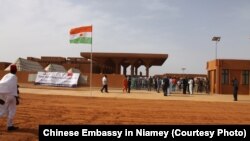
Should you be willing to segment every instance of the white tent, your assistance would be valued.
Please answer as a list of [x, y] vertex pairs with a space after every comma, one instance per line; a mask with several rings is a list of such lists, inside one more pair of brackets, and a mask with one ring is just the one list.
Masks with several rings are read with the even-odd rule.
[[71, 68], [66, 72], [71, 73], [80, 73], [82, 72], [78, 69], [74, 68]]
[[[40, 71], [44, 71], [43, 67], [37, 62], [21, 58], [18, 58], [15, 62], [14, 64], [17, 66], [17, 70], [20, 71], [33, 71], [37, 72]], [[10, 71], [10, 65], [4, 70], [6, 71]]]
[[49, 64], [45, 69], [45, 71], [50, 72], [66, 72], [65, 68], [61, 65], [55, 64]]

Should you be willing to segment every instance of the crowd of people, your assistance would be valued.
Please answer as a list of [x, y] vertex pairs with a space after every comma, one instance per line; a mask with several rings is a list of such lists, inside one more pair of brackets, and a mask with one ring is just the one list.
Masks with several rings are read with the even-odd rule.
[[[165, 76], [161, 77], [157, 76], [153, 77], [139, 77], [135, 76], [135, 77], [128, 76], [124, 76], [124, 78], [122, 82], [122, 91], [125, 93], [130, 93], [131, 89], [142, 90], [154, 91], [159, 92], [157, 93], [163, 92], [165, 96], [167, 96], [175, 92], [186, 94], [201, 93], [209, 93], [209, 80], [205, 77], [191, 77], [189, 78], [185, 77], [181, 78], [173, 77], [169, 77]], [[108, 82], [107, 75], [104, 75], [102, 79], [102, 86], [101, 91], [102, 93], [104, 89], [106, 93], [107, 91], [108, 93]]]
[[144, 89], [150, 91], [154, 90], [159, 93], [162, 89], [162, 91], [166, 90], [168, 94], [170, 94], [174, 92], [182, 92], [183, 94], [190, 93], [188, 94], [199, 93], [209, 93], [209, 80], [205, 77], [199, 77], [189, 78], [185, 77], [181, 78], [173, 77], [166, 77], [168, 76], [162, 77], [153, 77], [149, 76], [151, 77], [132, 77], [131, 80], [131, 88], [134, 89], [141, 90], [139, 89]]

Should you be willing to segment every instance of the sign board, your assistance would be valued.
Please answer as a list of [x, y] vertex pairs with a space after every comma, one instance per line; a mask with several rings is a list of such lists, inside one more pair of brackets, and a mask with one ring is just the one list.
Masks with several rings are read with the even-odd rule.
[[76, 87], [78, 83], [78, 80], [80, 76], [80, 73], [72, 73], [56, 72], [38, 72], [36, 77], [35, 84], [46, 85], [54, 86], [71, 87]]

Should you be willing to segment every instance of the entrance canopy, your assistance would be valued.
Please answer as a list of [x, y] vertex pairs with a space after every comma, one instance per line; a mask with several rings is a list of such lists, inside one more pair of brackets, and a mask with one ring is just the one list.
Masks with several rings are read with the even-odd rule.
[[[131, 74], [132, 76], [137, 75], [137, 71], [140, 66], [143, 65], [145, 66], [146, 70], [146, 76], [150, 75], [149, 74], [149, 68], [152, 66], [159, 66], [163, 65], [163, 64], [168, 57], [168, 54], [148, 54], [128, 53], [107, 53], [97, 52], [93, 52], [92, 54], [92, 58], [98, 65], [100, 67], [101, 73], [111, 73], [120, 74], [120, 69], [122, 65], [123, 69], [123, 74], [126, 75], [126, 68], [130, 66], [131, 66]], [[87, 59], [90, 59], [91, 57], [91, 53], [89, 52], [81, 52], [81, 56]]]

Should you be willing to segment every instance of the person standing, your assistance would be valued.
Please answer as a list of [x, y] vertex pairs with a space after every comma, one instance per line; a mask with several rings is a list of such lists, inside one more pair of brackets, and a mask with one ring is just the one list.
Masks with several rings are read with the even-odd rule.
[[188, 84], [189, 88], [189, 94], [192, 95], [193, 93], [193, 79], [191, 77], [188, 82], [189, 86]]
[[238, 80], [235, 78], [237, 77], [235, 77], [232, 84], [233, 84], [233, 93], [234, 101], [237, 101], [239, 99], [237, 98], [238, 92]]
[[184, 77], [182, 81], [183, 87], [183, 94], [186, 94], [187, 89], [188, 85], [188, 81], [186, 77], [185, 78]]
[[151, 91], [151, 89], [153, 81], [152, 77], [150, 76], [148, 79], [148, 91]]
[[160, 89], [162, 85], [162, 81], [160, 77], [157, 77], [157, 92], [160, 93]]
[[108, 92], [108, 82], [107, 75], [104, 75], [102, 79], [102, 83], [103, 87], [102, 87], [101, 91], [102, 93], [104, 89], [107, 94]]
[[4, 75], [0, 82], [0, 94], [2, 97], [4, 102], [1, 108], [0, 115], [0, 117], [5, 115], [6, 113], [7, 117], [7, 130], [9, 131], [16, 130], [19, 128], [15, 126], [14, 126], [13, 122], [16, 112], [16, 105], [18, 105], [19, 104], [18, 97], [17, 77], [16, 76], [17, 69], [16, 65], [11, 65], [10, 68], [10, 73]]
[[131, 78], [132, 77], [128, 76], [128, 93], [130, 93], [131, 87]]
[[166, 75], [163, 79], [163, 88], [162, 86], [163, 90], [164, 96], [168, 96], [169, 94], [169, 89], [168, 91], [169, 87], [169, 80]]
[[128, 81], [126, 76], [124, 76], [123, 83], [123, 93], [126, 92], [127, 94], [128, 86]]

